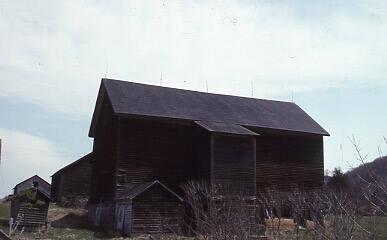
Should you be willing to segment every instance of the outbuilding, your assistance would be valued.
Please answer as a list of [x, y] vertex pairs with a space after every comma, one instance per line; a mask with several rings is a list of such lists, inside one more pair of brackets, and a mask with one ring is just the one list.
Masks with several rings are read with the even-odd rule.
[[[116, 198], [115, 215], [115, 229], [125, 235], [145, 233], [151, 234], [163, 232], [164, 233], [178, 233], [180, 230], [180, 224], [182, 220], [183, 199], [163, 184], [156, 180], [152, 182], [139, 184], [133, 188], [127, 196], [117, 199]], [[99, 225], [101, 220], [101, 214], [98, 214], [95, 218], [95, 225]], [[99, 209], [97, 209], [96, 213], [102, 213], [102, 204]]]
[[28, 230], [32, 230], [47, 225], [47, 217], [49, 205], [51, 201], [50, 194], [49, 195], [50, 185], [40, 177], [36, 175], [16, 185], [14, 189], [14, 194], [10, 197], [11, 201], [11, 216], [14, 220], [14, 224], [17, 228], [22, 227]]
[[89, 197], [90, 190], [91, 170], [91, 163], [94, 155], [90, 153], [62, 168], [52, 175], [51, 195], [54, 201], [61, 206], [66, 207], [86, 207]]

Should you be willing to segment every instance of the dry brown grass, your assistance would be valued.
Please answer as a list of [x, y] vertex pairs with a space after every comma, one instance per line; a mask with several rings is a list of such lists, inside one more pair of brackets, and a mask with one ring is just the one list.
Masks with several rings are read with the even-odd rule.
[[50, 222], [52, 222], [61, 219], [70, 214], [78, 216], [87, 216], [87, 210], [83, 209], [69, 208], [64, 208], [58, 207], [55, 205], [51, 205], [48, 212], [48, 218]]

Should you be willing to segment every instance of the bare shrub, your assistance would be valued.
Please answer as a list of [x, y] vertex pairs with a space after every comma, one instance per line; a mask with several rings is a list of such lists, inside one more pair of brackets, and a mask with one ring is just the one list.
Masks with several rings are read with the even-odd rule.
[[241, 190], [240, 194], [235, 194], [236, 191], [229, 195], [225, 194], [224, 187], [220, 195], [220, 188], [216, 186], [212, 186], [202, 182], [190, 182], [184, 187], [186, 204], [188, 205], [189, 211], [188, 217], [190, 222], [189, 229], [195, 236], [199, 236], [203, 239], [219, 240], [240, 239], [249, 239], [259, 234], [262, 226], [258, 223], [262, 222], [260, 216], [257, 212], [256, 202], [255, 197], [246, 197]]

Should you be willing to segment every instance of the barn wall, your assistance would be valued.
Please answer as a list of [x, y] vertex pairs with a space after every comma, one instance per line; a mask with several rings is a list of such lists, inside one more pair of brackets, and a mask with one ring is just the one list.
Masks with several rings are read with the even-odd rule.
[[200, 127], [196, 127], [195, 132], [195, 138], [194, 149], [195, 147], [194, 155], [195, 153], [194, 164], [195, 174], [194, 179], [197, 180], [210, 180], [211, 172], [211, 136], [209, 132], [205, 130]]
[[[53, 183], [59, 181], [58, 186], [52, 189], [56, 189], [57, 193], [55, 199], [59, 204], [63, 206], [76, 207], [84, 207], [89, 197], [90, 189], [91, 169], [91, 165], [90, 160], [84, 160], [56, 175], [53, 178]], [[57, 180], [54, 181], [54, 179], [59, 179]]]
[[132, 216], [132, 233], [178, 233], [180, 229], [180, 224], [183, 218], [182, 211], [182, 206], [180, 201], [170, 193], [168, 192], [159, 185], [155, 185], [131, 201], [133, 202]]
[[54, 175], [52, 176], [51, 185], [51, 195], [50, 195], [53, 200], [53, 201], [58, 202], [60, 198], [58, 197], [61, 195], [60, 190], [61, 192], [60, 183], [61, 185], [60, 179], [61, 181], [60, 175]]
[[320, 136], [296, 136], [267, 134], [262, 134], [257, 140], [257, 145], [256, 149], [257, 153], [256, 168], [257, 192], [266, 188], [273, 187], [279, 190], [289, 190], [295, 187], [302, 187], [306, 189], [314, 189], [321, 188], [323, 184], [324, 169], [323, 160], [323, 138]]
[[112, 201], [114, 198], [114, 184], [115, 182], [114, 175], [116, 159], [117, 119], [113, 114], [112, 108], [108, 98], [105, 97], [101, 107], [102, 109], [97, 125], [98, 125], [94, 138], [93, 153], [94, 158], [92, 166], [92, 172], [90, 192], [90, 203], [98, 203], [102, 201]]
[[216, 186], [221, 185], [225, 187], [227, 191], [242, 191], [246, 194], [251, 195], [255, 195], [255, 143], [255, 137], [218, 135], [213, 135], [212, 138], [212, 183]]
[[187, 125], [182, 125], [174, 123], [167, 123], [151, 121], [144, 121], [124, 119], [120, 119], [118, 162], [116, 173], [116, 199], [126, 195], [136, 183], [143, 183], [158, 180], [174, 190], [179, 192], [179, 185], [183, 183], [193, 175], [192, 161], [193, 159], [193, 143], [194, 127]]

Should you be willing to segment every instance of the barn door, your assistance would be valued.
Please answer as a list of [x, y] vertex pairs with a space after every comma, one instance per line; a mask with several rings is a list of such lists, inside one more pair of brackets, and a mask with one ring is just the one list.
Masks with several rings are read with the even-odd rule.
[[99, 226], [101, 221], [102, 208], [103, 208], [102, 204], [98, 204], [95, 209], [95, 215], [94, 222], [93, 222], [95, 226]]
[[123, 233], [124, 232], [125, 214], [125, 208], [126, 208], [124, 204], [116, 204], [115, 215], [116, 230], [119, 232]]

